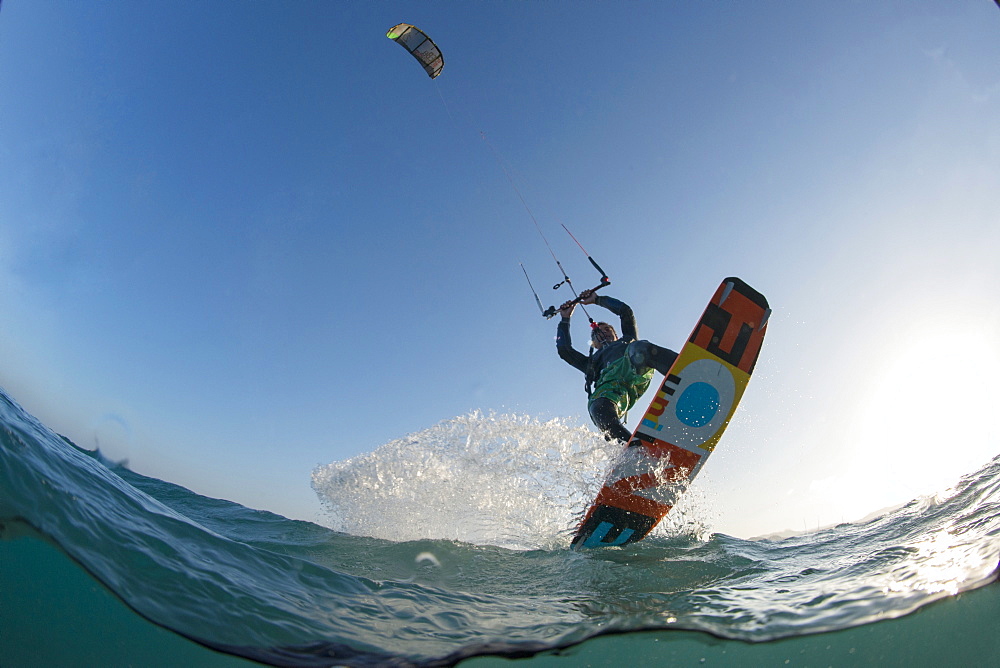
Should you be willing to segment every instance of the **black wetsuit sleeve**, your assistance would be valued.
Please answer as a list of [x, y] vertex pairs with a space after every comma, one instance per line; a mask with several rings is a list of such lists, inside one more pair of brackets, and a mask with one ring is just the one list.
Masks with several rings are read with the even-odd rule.
[[562, 318], [557, 326], [556, 345], [559, 357], [582, 372], [587, 373], [589, 358], [573, 348], [570, 333], [570, 319]]
[[597, 305], [607, 309], [620, 317], [621, 323], [621, 330], [620, 335], [622, 339], [633, 341], [638, 340], [637, 326], [633, 311], [628, 305], [617, 299], [604, 295], [599, 295], [595, 301]]

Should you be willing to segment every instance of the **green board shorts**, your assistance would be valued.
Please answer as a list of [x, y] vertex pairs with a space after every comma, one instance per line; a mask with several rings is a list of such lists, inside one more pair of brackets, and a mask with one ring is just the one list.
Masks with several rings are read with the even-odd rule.
[[[641, 373], [636, 369], [631, 360], [628, 348], [625, 354], [617, 360], [609, 364], [601, 373], [590, 396], [589, 402], [602, 398], [608, 399], [614, 403], [618, 411], [619, 417], [624, 416], [627, 412], [647, 390], [655, 371], [651, 368]], [[629, 349], [634, 344], [630, 343]]]

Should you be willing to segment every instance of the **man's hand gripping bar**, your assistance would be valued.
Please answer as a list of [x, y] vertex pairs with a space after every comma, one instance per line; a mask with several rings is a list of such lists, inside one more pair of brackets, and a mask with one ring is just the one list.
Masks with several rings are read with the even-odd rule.
[[593, 293], [600, 289], [610, 285], [610, 279], [603, 275], [601, 283], [597, 286], [588, 290], [583, 291], [580, 295], [575, 298], [564, 303], [559, 307], [551, 306], [541, 314], [547, 319], [550, 319], [560, 312], [561, 309], [566, 308], [575, 304], [581, 303], [586, 295]]

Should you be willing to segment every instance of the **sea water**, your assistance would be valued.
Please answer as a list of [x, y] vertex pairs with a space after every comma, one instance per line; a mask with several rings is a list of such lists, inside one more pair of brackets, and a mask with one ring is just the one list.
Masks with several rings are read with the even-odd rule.
[[519, 656], [539, 665], [987, 665], [1000, 653], [994, 626], [1000, 607], [995, 584], [1000, 550], [1000, 457], [951, 487], [870, 520], [783, 539], [743, 540], [712, 532], [701, 522], [697, 489], [649, 539], [621, 548], [576, 552], [567, 548], [573, 528], [609, 466], [613, 450], [587, 428], [522, 416], [473, 414], [446, 421], [357, 458], [316, 468], [311, 481], [329, 515], [325, 527], [195, 494], [179, 486], [132, 472], [59, 437], [0, 392], [0, 527], [0, 645], [0, 665], [236, 665], [246, 659], [277, 665], [492, 665]]

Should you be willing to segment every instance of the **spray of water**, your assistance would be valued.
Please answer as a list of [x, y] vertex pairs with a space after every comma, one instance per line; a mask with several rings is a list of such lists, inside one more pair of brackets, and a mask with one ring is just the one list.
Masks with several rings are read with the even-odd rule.
[[[600, 487], [620, 446], [611, 444], [586, 427], [572, 425], [561, 419], [542, 421], [527, 416], [486, 414], [476, 411], [388, 443], [367, 454], [315, 468], [311, 483], [326, 509], [328, 525], [337, 531], [398, 541], [425, 539], [443, 539], [521, 549], [551, 549], [566, 546], [582, 515]], [[678, 522], [690, 524], [689, 513], [679, 506], [676, 518], [664, 523], [662, 531], [677, 532]]]

